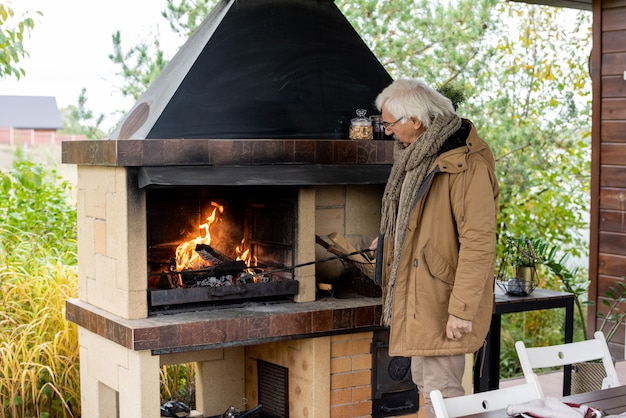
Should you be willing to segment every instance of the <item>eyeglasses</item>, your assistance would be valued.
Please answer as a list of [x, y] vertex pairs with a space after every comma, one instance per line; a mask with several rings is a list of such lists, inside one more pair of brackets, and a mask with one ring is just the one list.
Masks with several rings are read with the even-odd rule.
[[391, 123], [389, 122], [382, 122], [382, 124], [384, 128], [385, 131], [387, 131], [391, 130], [394, 125], [399, 122], [405, 117], [403, 116]]

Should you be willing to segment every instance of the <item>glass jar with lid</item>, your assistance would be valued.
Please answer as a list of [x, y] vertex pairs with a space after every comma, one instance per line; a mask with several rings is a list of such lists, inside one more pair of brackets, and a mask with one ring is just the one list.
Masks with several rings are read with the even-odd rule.
[[356, 111], [357, 117], [352, 119], [349, 131], [349, 138], [353, 140], [369, 140], [373, 138], [373, 129], [371, 121], [367, 118], [365, 116], [367, 112], [365, 109], [357, 109]]

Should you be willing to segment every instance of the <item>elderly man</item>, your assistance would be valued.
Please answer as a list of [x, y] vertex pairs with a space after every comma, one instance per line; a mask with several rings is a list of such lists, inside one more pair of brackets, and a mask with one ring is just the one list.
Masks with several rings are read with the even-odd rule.
[[464, 395], [462, 380], [465, 364], [465, 354], [477, 351], [483, 344], [490, 325], [493, 302], [497, 201], [499, 190], [494, 171], [495, 162], [489, 147], [478, 135], [473, 123], [457, 116], [451, 101], [421, 81], [400, 79], [394, 82], [380, 93], [375, 104], [381, 112], [386, 133], [393, 136], [396, 143], [393, 167], [383, 196], [381, 216], [381, 237], [372, 243], [372, 247], [382, 251], [383, 324], [390, 327], [390, 355], [412, 357], [412, 379], [425, 397], [427, 416], [434, 417], [429, 393], [438, 388], [445, 398]]

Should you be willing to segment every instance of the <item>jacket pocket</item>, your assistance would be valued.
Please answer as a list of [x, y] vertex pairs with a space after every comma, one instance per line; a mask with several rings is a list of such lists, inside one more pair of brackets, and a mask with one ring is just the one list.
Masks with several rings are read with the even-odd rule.
[[424, 257], [425, 263], [430, 273], [433, 277], [450, 285], [454, 285], [455, 273], [455, 269], [440, 252], [429, 243], [424, 247]]

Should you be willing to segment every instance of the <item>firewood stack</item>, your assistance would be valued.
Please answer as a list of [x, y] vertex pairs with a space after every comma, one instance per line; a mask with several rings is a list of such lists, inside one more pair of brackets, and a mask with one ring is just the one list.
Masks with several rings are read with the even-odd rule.
[[[374, 260], [369, 259], [365, 254], [354, 254], [340, 259], [349, 270], [373, 281], [374, 277], [374, 270], [375, 264]], [[316, 242], [322, 246], [331, 253], [337, 255], [341, 255], [353, 253], [357, 251], [355, 248], [347, 239], [337, 232], [333, 232], [327, 236], [327, 240], [319, 236], [316, 236]]]

